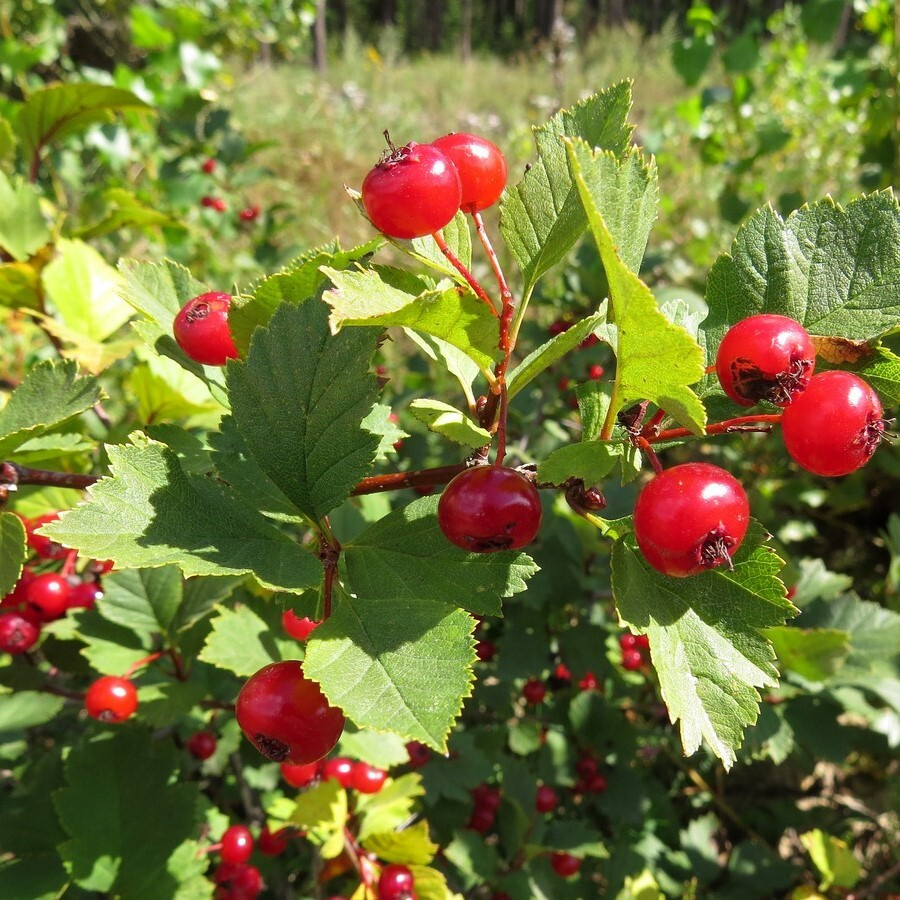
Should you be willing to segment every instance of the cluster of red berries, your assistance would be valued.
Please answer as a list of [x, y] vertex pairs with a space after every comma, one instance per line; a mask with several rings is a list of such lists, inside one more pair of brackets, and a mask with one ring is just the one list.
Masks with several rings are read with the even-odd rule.
[[387, 780], [387, 771], [363, 761], [358, 761], [345, 757], [334, 757], [330, 759], [300, 765], [281, 763], [282, 778], [290, 785], [297, 788], [305, 787], [319, 780], [324, 781], [334, 779], [347, 790], [353, 790], [363, 794], [378, 794]]
[[[213, 879], [216, 884], [215, 900], [254, 900], [261, 892], [263, 887], [261, 875], [257, 868], [249, 864], [255, 845], [251, 832], [244, 825], [232, 825], [225, 831], [219, 844], [209, 849], [219, 849], [221, 861], [213, 873]], [[284, 852], [294, 832], [292, 828], [285, 828], [273, 833], [265, 826], [259, 835], [258, 848], [264, 855], [277, 856]]]
[[483, 834], [493, 828], [502, 798], [500, 788], [486, 784], [481, 784], [470, 791], [474, 805], [468, 821], [465, 827], [476, 832]]
[[448, 224], [459, 210], [474, 213], [489, 207], [498, 200], [506, 184], [507, 166], [502, 153], [493, 143], [481, 137], [466, 133], [450, 133], [428, 144], [411, 142], [399, 149], [392, 145], [379, 162], [367, 175], [362, 186], [362, 201], [373, 226], [388, 236], [401, 239], [411, 239], [435, 233]]
[[650, 647], [648, 635], [624, 633], [619, 636], [618, 641], [622, 654], [621, 665], [627, 671], [635, 671], [641, 669], [647, 662], [646, 654]]
[[[208, 208], [220, 213], [227, 211], [227, 204], [224, 199], [210, 195], [204, 195], [201, 199], [201, 204], [204, 208]], [[241, 209], [238, 215], [239, 219], [244, 222], [250, 222], [254, 221], [259, 217], [261, 210], [258, 205], [254, 204]], [[213, 175], [217, 167], [216, 160], [212, 157], [205, 159], [201, 166], [202, 172], [207, 175]]]
[[74, 609], [90, 609], [103, 594], [100, 579], [113, 567], [111, 562], [91, 560], [81, 566], [76, 551], [71, 551], [37, 533], [37, 529], [58, 519], [58, 512], [51, 512], [32, 519], [23, 518], [30, 555], [13, 590], [0, 600], [0, 652], [20, 654], [30, 650], [38, 641], [43, 624], [57, 619]]
[[605, 792], [609, 786], [606, 776], [599, 769], [598, 763], [590, 753], [585, 752], [579, 758], [575, 766], [577, 777], [572, 789], [575, 794], [597, 794]]

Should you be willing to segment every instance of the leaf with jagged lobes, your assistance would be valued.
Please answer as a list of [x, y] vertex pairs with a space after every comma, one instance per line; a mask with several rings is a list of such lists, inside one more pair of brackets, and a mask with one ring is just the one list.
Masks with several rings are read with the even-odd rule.
[[[581, 139], [566, 139], [565, 146], [571, 172], [606, 273], [610, 295], [608, 318], [611, 326], [594, 332], [610, 343], [616, 356], [614, 402], [610, 416], [640, 400], [650, 400], [665, 411], [680, 424], [698, 434], [703, 433], [706, 417], [704, 406], [689, 386], [702, 378], [704, 373], [703, 354], [698, 344], [684, 328], [669, 321], [660, 309], [650, 290], [623, 258], [602, 211], [609, 209], [622, 214], [616, 203], [620, 186], [625, 195], [637, 199], [646, 194], [655, 195], [656, 189], [650, 171], [632, 153], [619, 162], [610, 152], [593, 150]], [[634, 261], [645, 237], [630, 246], [622, 245]]]
[[24, 525], [19, 516], [4, 512], [0, 514], [0, 599], [12, 590], [20, 577], [26, 556], [26, 534]]
[[704, 740], [727, 769], [733, 765], [746, 728], [755, 722], [759, 713], [760, 688], [776, 686], [778, 675], [773, 647], [760, 630], [779, 626], [796, 613], [777, 574], [784, 564], [764, 542], [766, 534], [754, 521], [734, 558], [734, 570], [721, 567], [685, 579], [664, 576], [647, 565], [630, 534], [615, 543], [612, 559], [612, 587], [621, 621], [635, 631], [648, 634], [653, 662], [659, 678], [662, 697], [673, 722], [679, 721], [684, 752], [690, 756]]

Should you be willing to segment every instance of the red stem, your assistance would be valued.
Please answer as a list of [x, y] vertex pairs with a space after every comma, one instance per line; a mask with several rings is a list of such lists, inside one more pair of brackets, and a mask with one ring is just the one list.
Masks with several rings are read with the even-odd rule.
[[645, 454], [649, 460], [656, 474], [660, 474], [663, 470], [663, 467], [655, 451], [654, 451], [647, 438], [641, 435], [635, 437], [635, 443]]
[[432, 235], [439, 248], [448, 260], [464, 278], [477, 297], [485, 303], [495, 317], [498, 315], [493, 303], [479, 282], [453, 252], [446, 243], [441, 232], [437, 231]]
[[2, 463], [3, 479], [6, 483], [59, 487], [83, 490], [97, 482], [100, 476], [59, 472], [29, 468], [10, 461]]
[[[754, 430], [750, 426], [758, 424], [764, 426], [780, 424], [782, 413], [776, 414], [762, 414], [740, 417], [709, 425], [706, 429], [706, 435], [723, 434], [733, 431]], [[695, 433], [686, 428], [676, 428], [663, 431], [654, 436], [649, 436], [645, 439], [650, 443], [662, 442], [685, 437], [698, 437]]]
[[485, 229], [484, 222], [480, 211], [473, 211], [472, 216], [476, 227], [476, 231], [486, 252], [499, 287], [504, 308], [514, 301], [495, 251]]
[[163, 651], [158, 651], [134, 662], [128, 668], [122, 677], [126, 679], [130, 679], [138, 669], [153, 662], [158, 659], [163, 655]]

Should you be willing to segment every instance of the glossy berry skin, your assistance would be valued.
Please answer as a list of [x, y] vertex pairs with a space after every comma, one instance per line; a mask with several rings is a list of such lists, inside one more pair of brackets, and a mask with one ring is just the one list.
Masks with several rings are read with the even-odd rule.
[[365, 794], [375, 794], [381, 791], [387, 777], [387, 771], [363, 762], [356, 762], [351, 775], [351, 785], [357, 792]]
[[234, 863], [222, 862], [215, 871], [214, 877], [217, 887], [214, 896], [216, 900], [254, 900], [262, 892], [262, 880], [258, 869], [246, 863]]
[[459, 174], [462, 189], [460, 208], [467, 212], [476, 212], [492, 206], [500, 197], [507, 181], [507, 165], [503, 154], [496, 145], [484, 138], [470, 133], [450, 133], [431, 142], [451, 160]]
[[477, 832], [483, 834], [490, 830], [494, 825], [496, 820], [496, 810], [483, 806], [477, 806], [472, 812], [466, 824], [466, 828]]
[[59, 512], [51, 512], [42, 515], [32, 520], [25, 521], [28, 546], [41, 558], [51, 560], [57, 560], [65, 558], [70, 551], [66, 548], [47, 537], [35, 532], [43, 526], [57, 521]]
[[542, 785], [537, 788], [535, 804], [536, 811], [540, 813], [548, 813], [554, 811], [558, 804], [558, 797], [556, 791], [551, 787], [547, 785]]
[[50, 621], [58, 618], [64, 614], [67, 608], [72, 590], [68, 581], [63, 577], [55, 573], [48, 572], [37, 576], [31, 581], [27, 589], [27, 602], [30, 608], [37, 612], [43, 621]]
[[236, 718], [245, 735], [263, 755], [274, 761], [301, 764], [314, 762], [326, 755], [336, 744], [343, 730], [345, 719], [340, 710], [330, 706], [316, 683], [305, 678], [300, 661], [282, 661], [265, 666], [246, 681], [236, 700]]
[[306, 641], [309, 636], [320, 623], [312, 620], [307, 617], [300, 618], [295, 614], [293, 610], [285, 610], [282, 616], [282, 626], [287, 634], [299, 641]]
[[67, 609], [83, 608], [86, 609], [93, 609], [97, 601], [103, 597], [104, 593], [97, 581], [83, 581], [71, 587], [67, 603]]
[[120, 723], [131, 717], [136, 710], [138, 702], [136, 689], [130, 680], [113, 676], [103, 676], [90, 685], [85, 698], [85, 708], [91, 717], [106, 723]]
[[212, 158], [207, 158], [203, 163], [201, 167], [202, 171], [206, 174], [211, 174], [215, 171], [216, 165], [216, 161]]
[[399, 864], [390, 864], [383, 867], [377, 883], [377, 892], [378, 900], [404, 900], [412, 896], [414, 885], [414, 877], [412, 871], [406, 866]]
[[635, 671], [640, 669], [644, 663], [643, 657], [640, 650], [632, 648], [623, 651], [622, 656], [622, 667], [627, 671]]
[[257, 844], [259, 851], [263, 854], [269, 856], [279, 856], [286, 850], [290, 840], [294, 833], [292, 828], [288, 827], [282, 828], [274, 832], [270, 831], [267, 826], [263, 826], [258, 839]]
[[345, 757], [335, 757], [324, 762], [321, 767], [321, 776], [323, 780], [334, 779], [338, 781], [342, 787], [348, 789], [352, 786], [355, 764], [353, 760]]
[[198, 731], [191, 735], [186, 742], [186, 747], [193, 757], [202, 761], [208, 759], [214, 754], [217, 746], [217, 741], [216, 737], [212, 732], [206, 731]]
[[705, 463], [686, 463], [666, 470], [655, 476], [639, 495], [634, 511], [634, 532], [638, 545], [646, 560], [653, 568], [669, 576], [684, 577], [702, 572], [720, 565], [730, 565], [732, 555], [738, 548], [746, 533], [750, 518], [749, 503], [743, 489], [736, 479], [720, 467]]
[[402, 239], [410, 239], [431, 234], [441, 229], [451, 221], [460, 207], [462, 191], [459, 174], [447, 156], [434, 146], [411, 142], [404, 147], [392, 150], [367, 175], [362, 186], [362, 202], [373, 225], [387, 236]]
[[537, 534], [541, 524], [542, 510], [539, 494], [533, 483], [516, 470], [500, 466], [484, 465], [465, 470], [453, 478], [441, 494], [438, 506], [438, 522], [442, 532], [451, 542], [465, 550], [479, 553], [522, 548], [530, 544]]
[[221, 857], [224, 862], [234, 864], [245, 863], [250, 859], [254, 846], [254, 841], [249, 829], [242, 825], [232, 825], [224, 832], [221, 843]]
[[716, 371], [721, 385], [729, 397], [741, 406], [751, 406], [763, 400], [779, 406], [787, 406], [801, 395], [813, 374], [815, 363], [815, 349], [807, 332], [798, 322], [785, 316], [770, 314], [758, 314], [742, 320], [728, 330], [718, 349], [716, 360]]
[[297, 788], [305, 787], [313, 782], [318, 776], [320, 772], [320, 762], [315, 762], [311, 763], [296, 765], [281, 763], [281, 774], [285, 781], [291, 786]]
[[228, 313], [231, 303], [231, 295], [220, 292], [209, 292], [193, 298], [186, 303], [175, 317], [173, 331], [176, 342], [187, 356], [203, 365], [224, 366], [228, 359], [237, 358], [239, 354], [231, 336], [228, 325]]
[[574, 855], [562, 852], [551, 853], [551, 865], [555, 873], [562, 878], [567, 878], [577, 873], [581, 869], [582, 860]]
[[522, 695], [528, 704], [535, 705], [540, 704], [545, 699], [547, 692], [546, 686], [542, 681], [535, 679], [529, 679], [524, 685], [522, 689]]
[[38, 640], [40, 633], [40, 626], [15, 610], [0, 614], [0, 653], [7, 653], [15, 655], [28, 651]]
[[595, 690], [600, 686], [596, 675], [589, 670], [581, 680], [580, 678], [578, 685], [581, 690]]
[[883, 437], [885, 425], [882, 406], [877, 393], [864, 381], [852, 373], [841, 371], [827, 371], [814, 376], [803, 395], [786, 409], [782, 417], [782, 435], [789, 454], [798, 465], [818, 475], [833, 477], [849, 474], [867, 463]]

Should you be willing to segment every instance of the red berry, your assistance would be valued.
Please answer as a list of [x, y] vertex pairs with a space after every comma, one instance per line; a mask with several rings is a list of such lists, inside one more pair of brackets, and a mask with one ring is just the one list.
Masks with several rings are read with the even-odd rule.
[[262, 890], [262, 882], [260, 873], [255, 867], [245, 863], [231, 863], [223, 862], [217, 868], [214, 874], [214, 879], [217, 885], [214, 896], [216, 900], [255, 900]]
[[556, 791], [551, 787], [546, 785], [542, 785], [537, 788], [535, 806], [536, 810], [541, 813], [548, 813], [554, 811], [558, 804], [558, 797]]
[[582, 864], [582, 860], [574, 855], [562, 852], [556, 852], [551, 855], [551, 866], [559, 877], [567, 878], [574, 875], [579, 871]]
[[595, 793], [602, 793], [606, 791], [608, 787], [608, 783], [606, 778], [602, 773], [597, 773], [586, 780], [586, 787], [588, 792]]
[[649, 637], [645, 634], [634, 635], [634, 646], [636, 649], [645, 650], [649, 649], [650, 645]]
[[461, 187], [459, 174], [447, 156], [434, 146], [411, 143], [399, 149], [393, 149], [367, 175], [362, 186], [362, 202], [373, 225], [388, 236], [403, 239], [420, 237], [438, 231], [450, 222], [460, 207]]
[[622, 656], [622, 667], [628, 671], [634, 671], [640, 669], [644, 662], [643, 657], [640, 651], [636, 649], [628, 649], [623, 651]]
[[53, 560], [63, 559], [69, 554], [69, 550], [51, 539], [35, 532], [44, 525], [52, 523], [58, 520], [59, 512], [55, 511], [40, 516], [31, 520], [24, 520], [26, 530], [28, 546], [39, 556], [44, 559]]
[[485, 806], [476, 806], [473, 810], [465, 827], [482, 834], [488, 831], [493, 827], [496, 820], [496, 810], [490, 808]]
[[293, 610], [285, 610], [282, 616], [282, 626], [288, 635], [300, 641], [306, 641], [315, 628], [322, 622], [311, 621], [308, 617], [300, 618], [295, 614]]
[[175, 340], [186, 355], [195, 361], [205, 365], [224, 366], [227, 360], [238, 357], [238, 352], [231, 335], [228, 324], [228, 313], [232, 299], [230, 295], [222, 292], [209, 292], [193, 298], [184, 305], [175, 318], [173, 328]]
[[250, 858], [254, 847], [254, 841], [249, 829], [242, 825], [232, 825], [224, 832], [221, 842], [221, 857], [224, 862], [234, 864], [246, 863]]
[[579, 682], [579, 688], [582, 690], [595, 690], [598, 688], [599, 684], [598, 680], [593, 672], [588, 671], [585, 675]]
[[499, 788], [486, 784], [481, 784], [471, 790], [471, 794], [476, 807], [485, 808], [495, 812], [499, 809], [501, 802], [501, 792]]
[[686, 463], [666, 470], [655, 476], [639, 495], [634, 512], [634, 532], [638, 545], [648, 563], [663, 574], [678, 577], [693, 575], [723, 564], [731, 566], [731, 555], [738, 549], [749, 524], [749, 505], [745, 492], [736, 479], [723, 469], [707, 463]]
[[504, 156], [498, 147], [484, 138], [469, 133], [450, 133], [432, 142], [432, 146], [436, 147], [449, 158], [458, 171], [462, 189], [460, 207], [467, 212], [479, 211], [491, 206], [498, 200], [506, 184], [507, 176], [507, 166]]
[[785, 445], [792, 459], [803, 468], [818, 475], [833, 477], [849, 474], [867, 463], [883, 437], [885, 426], [882, 406], [877, 393], [864, 381], [854, 374], [843, 371], [827, 371], [813, 377], [802, 395], [786, 408], [782, 418], [782, 433]]
[[201, 205], [206, 208], [212, 208], [216, 205], [217, 201], [213, 196], [206, 195], [201, 198]]
[[562, 377], [558, 382], [557, 386], [559, 391], [563, 393], [568, 391], [571, 385], [571, 379], [567, 377]]
[[314, 762], [312, 763], [295, 765], [284, 763], [281, 764], [281, 774], [285, 781], [291, 786], [297, 788], [305, 787], [314, 781], [318, 777], [320, 770], [320, 762]]
[[406, 900], [413, 895], [414, 877], [412, 871], [406, 866], [398, 864], [390, 864], [383, 868], [377, 883], [378, 900]]
[[138, 705], [137, 692], [132, 682], [128, 679], [114, 676], [103, 676], [91, 684], [85, 697], [85, 708], [91, 717], [103, 722], [118, 723], [126, 720], [133, 715]]
[[438, 522], [442, 532], [453, 544], [471, 552], [489, 552], [526, 547], [535, 537], [541, 525], [542, 509], [539, 494], [532, 481], [514, 469], [493, 465], [482, 465], [465, 470], [453, 478], [441, 495], [438, 506]]
[[217, 745], [217, 741], [216, 737], [212, 732], [206, 731], [198, 731], [191, 735], [186, 742], [186, 746], [189, 752], [198, 760], [205, 760], [211, 757], [215, 752]]
[[477, 642], [475, 647], [477, 658], [483, 662], [489, 662], [495, 658], [497, 650], [496, 644], [489, 640], [482, 640]]
[[581, 756], [575, 766], [576, 772], [583, 778], [588, 780], [597, 774], [598, 768], [596, 760], [590, 756]]
[[245, 735], [263, 755], [274, 761], [295, 764], [311, 763], [325, 756], [336, 744], [343, 730], [345, 719], [340, 710], [329, 705], [317, 683], [305, 678], [300, 661], [283, 661], [267, 665], [250, 677], [241, 689], [236, 702], [236, 718]]
[[211, 204], [210, 203], [211, 208], [218, 212], [223, 212], [227, 209], [227, 205], [224, 199], [220, 198], [214, 198]]
[[216, 161], [212, 158], [207, 158], [203, 163], [201, 167], [202, 171], [206, 174], [212, 174], [216, 167]]
[[785, 316], [770, 314], [758, 314], [745, 319], [730, 328], [719, 347], [716, 359], [716, 370], [720, 383], [728, 396], [740, 405], [751, 406], [763, 400], [781, 406], [787, 406], [800, 396], [812, 376], [815, 365], [815, 349], [807, 332], [798, 322]]
[[0, 651], [14, 655], [26, 652], [37, 642], [40, 634], [40, 626], [14, 610], [0, 614]]
[[635, 649], [636, 645], [636, 636], [628, 632], [619, 635], [618, 641], [620, 648], [624, 651], [626, 650]]
[[27, 589], [27, 601], [30, 607], [35, 610], [43, 621], [48, 621], [58, 618], [64, 614], [67, 608], [72, 589], [68, 581], [63, 577], [55, 573], [45, 573], [35, 577], [30, 583]]
[[367, 794], [376, 794], [383, 788], [388, 773], [384, 770], [364, 762], [358, 762], [354, 765], [351, 777], [351, 786], [360, 793]]
[[261, 210], [259, 206], [254, 204], [241, 210], [239, 213], [240, 220], [247, 222], [251, 222], [257, 219], [260, 214]]
[[603, 376], [605, 371], [603, 365], [595, 364], [588, 367], [587, 373], [590, 380], [600, 380]]
[[417, 741], [410, 741], [405, 745], [409, 758], [409, 764], [414, 768], [418, 768], [426, 764], [430, 758], [430, 751], [428, 747]]
[[572, 674], [570, 669], [563, 663], [559, 663], [554, 670], [553, 675], [556, 680], [563, 683], [568, 683], [572, 681]]
[[93, 609], [96, 602], [104, 596], [104, 593], [97, 581], [83, 581], [71, 587], [67, 605], [67, 609], [80, 608]]
[[532, 678], [527, 680], [522, 689], [522, 695], [527, 703], [534, 705], [540, 704], [545, 699], [547, 692], [546, 686], [542, 681]]
[[277, 856], [282, 854], [286, 849], [294, 833], [292, 827], [285, 827], [273, 832], [269, 830], [268, 826], [263, 826], [258, 839], [257, 844], [258, 848], [262, 854], [269, 856]]
[[352, 786], [353, 776], [355, 765], [354, 761], [345, 757], [335, 757], [324, 762], [321, 767], [321, 776], [324, 781], [332, 778], [338, 781], [343, 787], [348, 789]]

